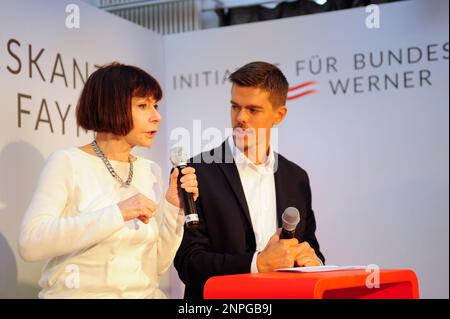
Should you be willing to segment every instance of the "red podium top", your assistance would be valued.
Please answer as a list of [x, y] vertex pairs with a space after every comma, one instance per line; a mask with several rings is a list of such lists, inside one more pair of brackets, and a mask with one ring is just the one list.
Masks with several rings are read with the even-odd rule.
[[[204, 289], [204, 299], [348, 299], [419, 299], [418, 279], [412, 270], [380, 270], [378, 276], [374, 273], [367, 272], [363, 270], [343, 270], [324, 272], [307, 273], [293, 272], [277, 272], [250, 274], [231, 275], [211, 277], [206, 283]], [[367, 288], [366, 281], [374, 286], [376, 277], [379, 278], [379, 287]]]

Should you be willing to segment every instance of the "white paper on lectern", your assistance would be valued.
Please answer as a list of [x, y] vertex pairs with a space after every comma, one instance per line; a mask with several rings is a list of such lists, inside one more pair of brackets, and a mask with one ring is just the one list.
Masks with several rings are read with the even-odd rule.
[[325, 272], [329, 271], [346, 270], [366, 269], [366, 266], [355, 265], [343, 266], [329, 265], [324, 266], [301, 267], [283, 268], [275, 269], [275, 271], [286, 272]]

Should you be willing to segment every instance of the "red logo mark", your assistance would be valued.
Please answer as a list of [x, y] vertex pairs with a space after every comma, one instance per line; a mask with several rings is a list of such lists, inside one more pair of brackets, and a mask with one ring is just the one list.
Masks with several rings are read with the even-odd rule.
[[[318, 91], [314, 89], [308, 89], [308, 87], [317, 83], [316, 81], [309, 81], [300, 84], [296, 86], [292, 87], [288, 89], [288, 95], [287, 100], [293, 100], [309, 94], [315, 93]], [[293, 95], [289, 95], [289, 92], [294, 92], [290, 94], [295, 94]], [[305, 88], [308, 90], [300, 90], [303, 89]], [[296, 94], [295, 95], [296, 92], [300, 92]]]

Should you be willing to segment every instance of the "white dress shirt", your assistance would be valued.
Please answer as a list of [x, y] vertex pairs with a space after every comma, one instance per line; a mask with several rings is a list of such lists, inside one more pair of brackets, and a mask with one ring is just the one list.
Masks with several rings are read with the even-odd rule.
[[256, 165], [247, 158], [235, 145], [232, 137], [228, 138], [229, 146], [233, 154], [245, 195], [246, 201], [248, 206], [256, 242], [256, 251], [253, 257], [251, 267], [251, 273], [258, 273], [256, 260], [258, 253], [264, 249], [272, 235], [276, 232], [277, 228], [276, 196], [274, 175], [275, 157], [272, 148], [270, 147], [269, 153], [264, 163]]
[[[139, 157], [133, 162], [134, 172], [132, 183], [128, 188], [124, 188], [113, 178], [100, 158], [89, 154], [77, 148], [54, 152], [47, 161], [40, 178], [38, 186], [22, 223], [19, 242], [19, 252], [25, 260], [32, 261], [47, 259], [39, 284], [42, 288], [39, 294], [39, 298], [165, 298], [164, 293], [159, 289], [158, 277], [168, 269], [182, 240], [185, 217], [183, 211], [167, 202], [163, 193], [160, 167], [153, 162]], [[125, 223], [117, 203], [138, 193], [142, 193], [159, 205], [156, 213], [146, 225], [136, 218]], [[128, 175], [129, 163], [110, 161], [116, 172], [125, 180]]]

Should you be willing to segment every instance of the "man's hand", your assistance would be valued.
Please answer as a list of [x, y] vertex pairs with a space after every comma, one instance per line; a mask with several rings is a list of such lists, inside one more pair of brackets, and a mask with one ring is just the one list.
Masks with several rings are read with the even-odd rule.
[[295, 259], [295, 264], [300, 267], [319, 266], [321, 265], [319, 259], [315, 253], [314, 249], [310, 246], [308, 242], [303, 242], [298, 245], [299, 249], [299, 251], [296, 256]]
[[293, 267], [296, 256], [300, 253], [300, 246], [296, 238], [290, 239], [280, 239], [279, 237], [281, 230], [280, 228], [270, 239], [264, 250], [260, 252], [257, 256], [257, 267], [259, 272], [265, 272], [272, 271], [277, 268]]

